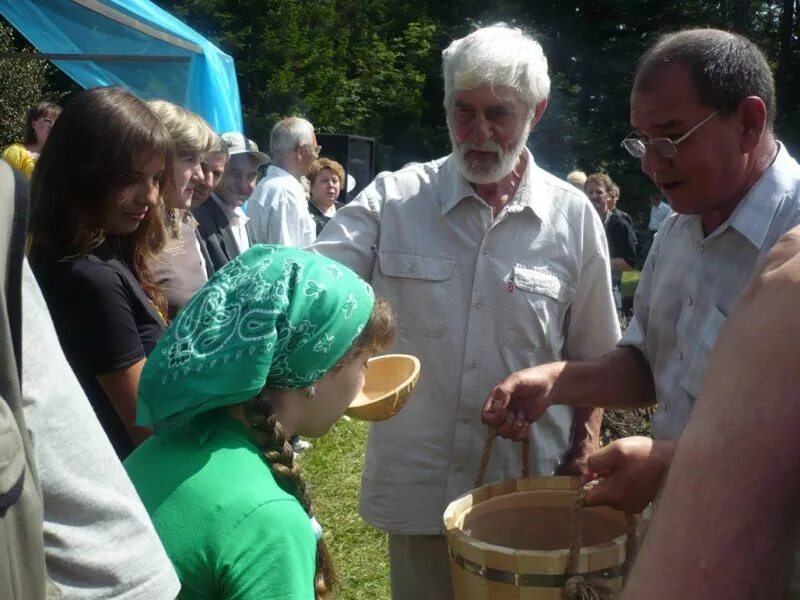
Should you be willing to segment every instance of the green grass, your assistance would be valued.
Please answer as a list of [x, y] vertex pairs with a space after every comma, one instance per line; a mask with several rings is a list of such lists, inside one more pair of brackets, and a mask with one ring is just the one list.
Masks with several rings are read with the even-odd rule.
[[621, 290], [622, 297], [632, 297], [635, 293], [635, 291], [642, 273], [636, 269], [632, 271], [625, 271], [622, 273]]
[[301, 456], [300, 463], [309, 486], [314, 508], [317, 518], [325, 530], [326, 541], [333, 557], [340, 580], [340, 600], [385, 600], [390, 598], [389, 571], [386, 534], [372, 527], [362, 520], [358, 513], [358, 501], [361, 475], [363, 468], [368, 424], [354, 420], [350, 421], [340, 420], [325, 437], [311, 441], [315, 445]]

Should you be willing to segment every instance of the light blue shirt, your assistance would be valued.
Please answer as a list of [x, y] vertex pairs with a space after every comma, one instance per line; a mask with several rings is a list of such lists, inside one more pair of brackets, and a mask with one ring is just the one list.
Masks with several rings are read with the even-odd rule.
[[707, 236], [703, 233], [700, 216], [672, 214], [661, 226], [643, 270], [634, 301], [634, 316], [620, 344], [634, 346], [642, 352], [653, 372], [658, 408], [653, 420], [653, 435], [659, 439], [676, 439], [682, 432], [704, 380], [709, 356], [722, 326], [746, 285], [759, 268], [765, 256], [783, 234], [800, 223], [800, 167], [781, 144], [774, 162], [742, 200], [727, 221]]

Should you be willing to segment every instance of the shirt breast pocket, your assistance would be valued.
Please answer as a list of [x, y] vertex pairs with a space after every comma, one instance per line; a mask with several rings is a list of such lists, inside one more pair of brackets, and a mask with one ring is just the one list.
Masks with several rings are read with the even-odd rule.
[[[681, 387], [691, 396], [692, 402], [698, 397], [705, 379], [710, 355], [714, 348], [719, 334], [726, 321], [727, 317], [716, 307], [713, 305], [701, 326], [691, 363], [685, 373], [680, 382]], [[682, 352], [687, 355], [686, 350]]]
[[410, 333], [430, 337], [440, 337], [445, 334], [450, 317], [455, 281], [453, 277], [456, 264], [455, 259], [444, 257], [432, 257], [413, 254], [380, 252], [378, 257], [379, 269], [378, 277], [373, 279], [376, 294], [385, 298], [391, 302], [396, 314], [398, 329], [401, 335]]
[[575, 293], [575, 288], [562, 275], [547, 267], [533, 267], [520, 264], [515, 264], [509, 277], [507, 296], [509, 300], [506, 315], [506, 338], [510, 346], [515, 348], [546, 349], [540, 358], [545, 359], [556, 359], [556, 352], [551, 352], [560, 349], [563, 341], [564, 320]]

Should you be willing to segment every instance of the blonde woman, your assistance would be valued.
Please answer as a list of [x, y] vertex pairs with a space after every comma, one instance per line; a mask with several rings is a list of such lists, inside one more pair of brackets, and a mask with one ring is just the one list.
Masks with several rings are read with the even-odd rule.
[[207, 280], [206, 264], [196, 234], [197, 225], [189, 210], [195, 185], [201, 184], [204, 178], [201, 163], [206, 153], [218, 149], [220, 145], [219, 137], [202, 117], [174, 104], [161, 100], [152, 100], [147, 103], [169, 132], [175, 146], [175, 158], [173, 166], [173, 181], [165, 198], [164, 209], [167, 226], [167, 243], [163, 251], [155, 257], [152, 268], [156, 283], [161, 287], [166, 297], [168, 318], [173, 318], [192, 296]]

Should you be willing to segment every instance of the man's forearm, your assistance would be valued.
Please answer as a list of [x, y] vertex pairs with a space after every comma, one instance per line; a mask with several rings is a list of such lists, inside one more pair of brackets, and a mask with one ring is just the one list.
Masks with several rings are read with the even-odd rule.
[[602, 421], [603, 409], [591, 407], [575, 407], [574, 412], [572, 438], [572, 445], [573, 449], [585, 448], [589, 452], [596, 450], [599, 446], [600, 429]]
[[631, 409], [645, 407], [655, 403], [655, 393], [651, 370], [641, 353], [633, 347], [622, 347], [598, 359], [586, 361], [571, 361], [553, 366], [561, 371], [550, 393], [553, 403], [576, 407], [617, 408]]

